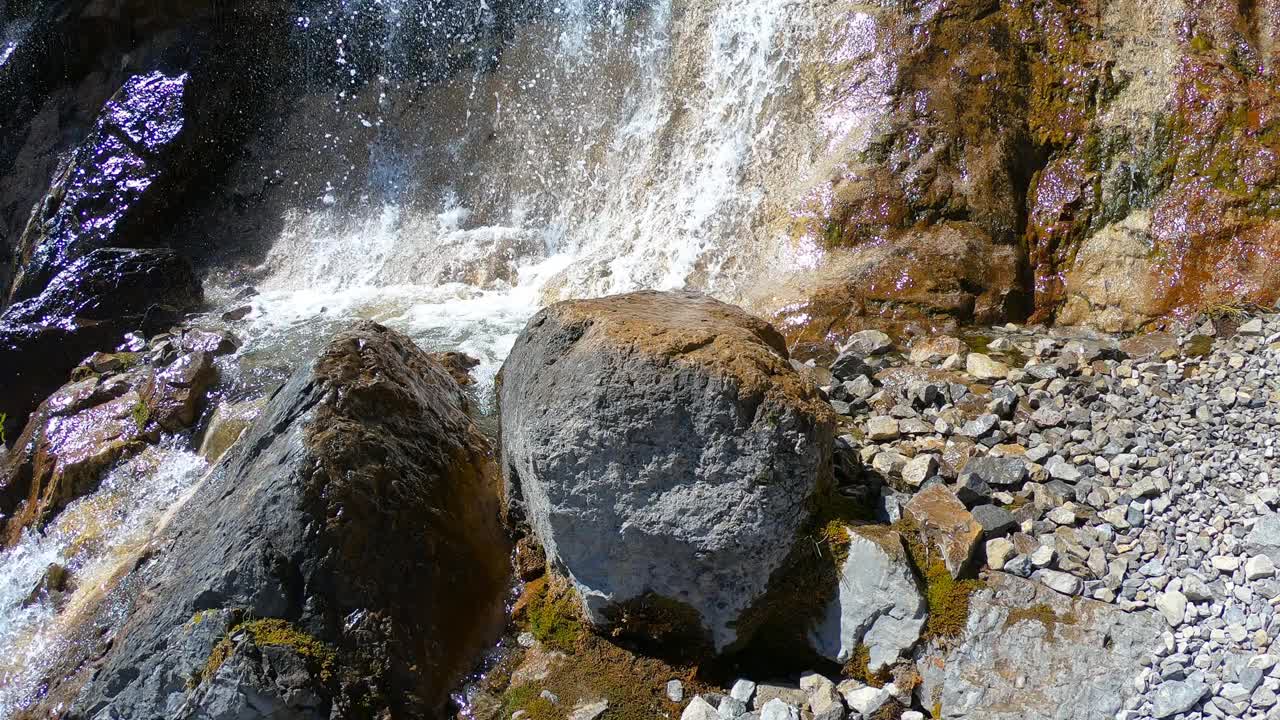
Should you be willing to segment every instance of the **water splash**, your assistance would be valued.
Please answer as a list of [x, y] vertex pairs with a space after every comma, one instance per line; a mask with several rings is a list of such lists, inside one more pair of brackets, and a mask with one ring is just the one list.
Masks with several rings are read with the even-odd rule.
[[[108, 471], [97, 491], [70, 504], [44, 532], [27, 532], [15, 546], [0, 552], [0, 648], [0, 717], [10, 717], [39, 698], [43, 678], [71, 642], [76, 608], [92, 600], [128, 558], [149, 540], [159, 518], [207, 470], [203, 458], [181, 448], [181, 441], [172, 439]], [[52, 564], [66, 568], [73, 586], [61, 602], [32, 592]]]
[[[352, 317], [371, 317], [410, 332], [424, 347], [476, 352], [491, 376], [526, 319], [548, 302], [648, 288], [693, 287], [736, 300], [777, 260], [789, 237], [767, 223], [766, 188], [788, 180], [823, 141], [817, 132], [792, 132], [793, 126], [810, 122], [798, 72], [819, 54], [817, 11], [802, 1], [726, 0], [675, 5], [671, 0], [557, 0], [513, 29], [502, 45], [500, 63], [476, 62], [469, 70], [425, 84], [387, 62], [367, 87], [342, 87], [333, 102], [366, 111], [324, 131], [332, 148], [364, 148], [365, 157], [333, 160], [332, 179], [314, 202], [296, 204], [285, 212], [282, 229], [255, 274], [262, 292], [246, 324], [246, 355], [264, 359], [307, 346]], [[388, 5], [360, 5], [361, 12], [387, 12], [389, 26], [402, 27], [415, 6], [404, 0]], [[359, 65], [346, 42], [339, 47], [337, 61]], [[402, 29], [383, 38], [393, 45], [403, 39]]]

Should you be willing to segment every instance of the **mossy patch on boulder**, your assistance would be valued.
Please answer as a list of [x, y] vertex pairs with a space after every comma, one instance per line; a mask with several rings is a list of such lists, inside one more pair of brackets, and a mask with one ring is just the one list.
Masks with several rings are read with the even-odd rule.
[[[706, 633], [693, 635], [701, 641], [694, 652], [680, 652], [679, 648], [669, 647], [662, 658], [645, 653], [653, 649], [652, 638], [663, 638], [675, 644], [690, 630], [686, 622], [697, 615], [690, 609], [660, 598], [648, 597], [643, 604], [632, 603], [622, 606], [617, 624], [607, 637], [593, 633], [583, 617], [581, 605], [568, 581], [553, 576], [530, 581], [513, 614], [517, 630], [527, 630], [542, 644], [554, 651], [549, 657], [538, 648], [545, 667], [534, 681], [522, 670], [523, 650], [503, 659], [485, 682], [498, 697], [496, 718], [504, 720], [522, 709], [530, 720], [559, 720], [569, 715], [577, 705], [607, 700], [609, 720], [651, 720], [655, 717], [677, 717], [681, 707], [667, 699], [663, 691], [667, 681], [679, 677], [693, 692], [704, 687], [695, 660], [704, 658]], [[556, 698], [554, 702], [543, 695], [544, 689]]]
[[1011, 626], [1021, 622], [1037, 622], [1045, 627], [1047, 640], [1051, 641], [1055, 640], [1055, 631], [1058, 625], [1074, 625], [1079, 621], [1074, 612], [1069, 611], [1057, 614], [1047, 603], [1040, 603], [1029, 607], [1010, 610], [1004, 625]]
[[[304, 632], [288, 621], [277, 617], [245, 622], [235, 626], [214, 646], [205, 664], [193, 678], [196, 685], [207, 681], [213, 677], [221, 666], [235, 653], [242, 643], [247, 641], [260, 648], [271, 647], [287, 648], [304, 660], [314, 676], [326, 685], [334, 681], [337, 658], [337, 651], [329, 645]], [[192, 622], [200, 622], [201, 616], [197, 613]]]

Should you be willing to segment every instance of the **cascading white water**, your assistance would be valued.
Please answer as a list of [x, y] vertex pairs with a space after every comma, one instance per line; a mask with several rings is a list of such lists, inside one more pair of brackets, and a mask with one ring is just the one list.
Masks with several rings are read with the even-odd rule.
[[[812, 90], [799, 77], [803, 62], [816, 54], [817, 14], [812, 3], [783, 0], [654, 1], [641, 7], [625, 0], [562, 0], [518, 28], [502, 48], [501, 63], [406, 92], [398, 81], [378, 81], [362, 103], [343, 92], [342, 101], [363, 110], [346, 114], [357, 130], [374, 128], [367, 178], [397, 178], [393, 194], [372, 180], [353, 190], [336, 178], [315, 201], [286, 210], [281, 232], [257, 273], [262, 277], [249, 326], [249, 354], [303, 345], [353, 316], [372, 317], [407, 331], [424, 346], [463, 350], [484, 360], [480, 375], [492, 375], [528, 316], [550, 301], [647, 288], [692, 287], [740, 300], [757, 277], [787, 261], [788, 232], [766, 218], [765, 189], [794, 183], [822, 141], [814, 129]], [[378, 5], [404, 22], [409, 11]], [[393, 143], [399, 152], [388, 152], [377, 143]]]
[[[874, 22], [853, 10], [805, 0], [546, 0], [538, 14], [517, 19], [495, 56], [485, 35], [468, 28], [455, 44], [484, 46], [462, 70], [430, 74], [397, 44], [416, 33], [435, 32], [435, 0], [333, 0], [322, 13], [297, 18], [298, 33], [326, 38], [321, 60], [351, 82], [325, 84], [300, 100], [294, 113], [280, 119], [280, 146], [243, 175], [288, 199], [265, 205], [279, 210], [279, 226], [258, 266], [216, 271], [207, 290], [225, 309], [239, 305], [244, 275], [258, 288], [250, 315], [232, 326], [245, 343], [225, 369], [239, 368], [243, 394], [278, 379], [339, 326], [364, 316], [406, 331], [425, 348], [459, 350], [481, 358], [480, 387], [486, 388], [527, 318], [551, 301], [645, 288], [693, 287], [736, 301], [749, 300], [757, 284], [811, 260], [793, 230], [803, 202], [832, 174], [849, 172], [826, 159], [841, 144], [865, 145], [889, 71], [875, 64]], [[52, 526], [0, 554], [0, 718], [40, 693], [39, 681], [68, 639], [61, 632], [129, 550], [146, 541], [166, 509], [205, 472], [204, 463], [172, 439], [168, 446], [113, 468], [99, 490], [66, 509]], [[53, 561], [69, 567], [77, 585], [65, 609], [23, 601]], [[852, 63], [865, 63], [868, 81], [846, 88], [837, 81]], [[477, 27], [491, 9], [487, 0], [473, 0]]]
[[[117, 466], [103, 477], [99, 490], [70, 504], [43, 532], [27, 532], [15, 546], [0, 553], [0, 718], [7, 718], [28, 705], [42, 690], [41, 680], [70, 640], [64, 632], [71, 626], [79, 610], [96, 598], [98, 586], [108, 583], [139, 547], [147, 542], [158, 519], [205, 472], [206, 464], [201, 457], [181, 448], [176, 439]], [[49, 598], [29, 597], [50, 567], [56, 565], [66, 570], [76, 591], [68, 593], [64, 604], [50, 602]]]

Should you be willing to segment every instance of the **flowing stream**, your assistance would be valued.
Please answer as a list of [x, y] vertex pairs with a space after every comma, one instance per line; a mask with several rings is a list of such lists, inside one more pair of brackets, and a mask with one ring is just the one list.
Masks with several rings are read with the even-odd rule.
[[[646, 288], [697, 288], [737, 302], [750, 302], [778, 274], [813, 263], [813, 243], [793, 232], [796, 199], [805, 195], [818, 157], [866, 126], [877, 99], [826, 93], [822, 68], [870, 52], [866, 34], [831, 34], [831, 4], [791, 0], [546, 0], [499, 32], [491, 0], [474, 0], [446, 25], [458, 36], [441, 38], [440, 3], [432, 0], [335, 0], [296, 22], [310, 64], [341, 81], [320, 86], [281, 125], [281, 146], [304, 149], [261, 171], [287, 189], [301, 176], [319, 190], [282, 205], [271, 246], [248, 268], [214, 268], [207, 292], [218, 306], [210, 318], [247, 303], [252, 309], [232, 326], [245, 344], [224, 370], [224, 383], [244, 394], [278, 380], [335, 329], [357, 317], [372, 318], [409, 333], [425, 348], [459, 350], [478, 357], [482, 397], [520, 329], [534, 312], [552, 301]], [[40, 693], [39, 679], [65, 640], [58, 629], [95, 585], [109, 580], [116, 560], [147, 536], [165, 510], [208, 469], [180, 437], [110, 471], [100, 490], [71, 506], [44, 534], [33, 534], [0, 555], [0, 717], [7, 717]], [[51, 561], [67, 565], [77, 583], [65, 606], [24, 602]], [[459, 68], [420, 67], [411, 46], [425, 35], [433, 45], [471, 47]], [[257, 294], [243, 292], [247, 274]]]

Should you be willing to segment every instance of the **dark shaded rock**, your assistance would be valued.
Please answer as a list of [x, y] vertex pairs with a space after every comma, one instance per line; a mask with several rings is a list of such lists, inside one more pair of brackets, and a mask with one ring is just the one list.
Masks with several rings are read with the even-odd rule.
[[965, 464], [961, 472], [961, 482], [964, 482], [966, 477], [971, 475], [976, 476], [988, 484], [998, 487], [1015, 487], [1020, 485], [1026, 480], [1027, 472], [1025, 461], [1017, 457], [999, 457], [983, 456], [969, 459]]
[[173, 146], [185, 126], [185, 100], [190, 78], [185, 74], [173, 77], [157, 72], [129, 78], [102, 110], [92, 130], [60, 170], [49, 191], [35, 210], [18, 244], [18, 269], [9, 302], [18, 302], [38, 295], [53, 277], [94, 250], [129, 244], [120, 237], [126, 223], [139, 221], [145, 203], [152, 198], [151, 188], [169, 168]]
[[438, 352], [430, 353], [430, 357], [446, 369], [460, 386], [470, 386], [474, 381], [471, 375], [471, 371], [480, 364], [480, 360], [464, 353], [451, 351], [447, 352]]
[[23, 601], [23, 607], [28, 607], [39, 602], [51, 602], [55, 607], [61, 605], [68, 591], [73, 589], [70, 574], [66, 567], [56, 562], [48, 566], [36, 585]]
[[847, 350], [841, 352], [831, 366], [830, 371], [833, 376], [842, 381], [849, 381], [860, 376], [870, 376], [874, 374], [874, 369], [865, 362], [865, 355], [853, 350]]
[[7, 436], [14, 437], [38, 403], [67, 379], [67, 374], [92, 352], [112, 349], [129, 331], [151, 334], [175, 322], [181, 313], [195, 308], [202, 300], [200, 285], [189, 263], [173, 251], [103, 249], [78, 260], [57, 276], [40, 295], [9, 307], [0, 318], [0, 379], [0, 412], [6, 416], [4, 427]]
[[739, 640], [734, 623], [767, 588], [771, 574], [780, 567], [812, 511], [810, 498], [830, 485], [834, 416], [817, 391], [792, 368], [783, 339], [770, 325], [736, 308], [693, 292], [642, 292], [593, 300], [558, 303], [534, 316], [515, 344], [500, 376], [504, 471], [510, 492], [547, 552], [548, 565], [570, 576], [595, 627], [609, 627], [612, 609], [653, 594], [695, 612], [704, 634], [721, 650]]
[[448, 693], [502, 628], [509, 547], [499, 522], [498, 478], [490, 449], [469, 416], [466, 396], [448, 373], [402, 335], [366, 321], [341, 334], [272, 396], [262, 416], [185, 504], [154, 547], [160, 550], [132, 578], [107, 594], [107, 603], [129, 611], [104, 657], [54, 685], [46, 704], [76, 696], [67, 718], [321, 718], [432, 717], [439, 713]]
[[[201, 198], [235, 195], [231, 192], [186, 193], [190, 189], [212, 190], [245, 145], [245, 138], [271, 110], [267, 97], [291, 96], [300, 85], [282, 79], [299, 65], [287, 54], [299, 8], [296, 2], [226, 3], [194, 2], [151, 3], [128, 0], [108, 4], [78, 0], [55, 0], [45, 3], [17, 2], [0, 11], [0, 43], [10, 55], [0, 66], [0, 186], [0, 298], [9, 298], [14, 276], [36, 247], [30, 236], [24, 249], [19, 241], [29, 226], [41, 226], [51, 218], [42, 212], [66, 205], [67, 191], [84, 180], [106, 189], [114, 168], [123, 176], [135, 176], [142, 157], [150, 183], [109, 232], [113, 247], [147, 247], [173, 242], [188, 248], [198, 238], [175, 223]], [[176, 116], [155, 93], [135, 87], [160, 75], [183, 83], [180, 134], [155, 153], [135, 141], [137, 134], [110, 135], [113, 129], [135, 130], [138, 122]], [[116, 198], [134, 194], [137, 189], [116, 183]], [[100, 235], [91, 222], [71, 235]], [[42, 289], [37, 283], [18, 298], [32, 297]], [[62, 268], [52, 268], [44, 281]]]
[[1014, 531], [1019, 525], [1012, 514], [1003, 508], [993, 505], [987, 504], [974, 507], [971, 511], [974, 518], [982, 527], [986, 538], [1000, 537]]
[[990, 486], [978, 475], [971, 473], [962, 473], [955, 490], [956, 497], [967, 506], [971, 507], [990, 502], [992, 491]]

